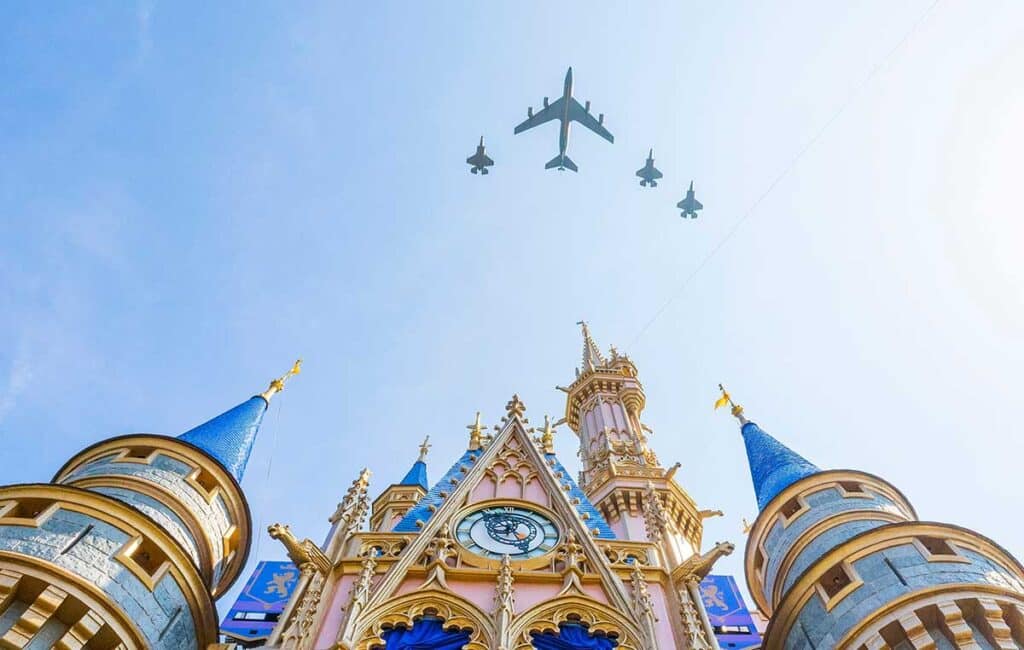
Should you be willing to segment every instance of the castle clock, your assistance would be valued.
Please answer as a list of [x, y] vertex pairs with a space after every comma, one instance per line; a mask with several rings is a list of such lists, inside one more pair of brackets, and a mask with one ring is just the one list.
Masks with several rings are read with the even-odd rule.
[[553, 549], [559, 538], [559, 528], [544, 515], [530, 509], [514, 506], [489, 506], [470, 512], [456, 525], [456, 539], [468, 550], [485, 558], [499, 559], [508, 554], [514, 561], [538, 557]]

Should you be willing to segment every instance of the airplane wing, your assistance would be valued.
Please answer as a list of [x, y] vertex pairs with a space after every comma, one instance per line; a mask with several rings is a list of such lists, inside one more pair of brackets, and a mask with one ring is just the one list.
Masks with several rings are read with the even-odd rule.
[[695, 199], [694, 198], [693, 205], [693, 209], [695, 210], [699, 210], [703, 208], [703, 206], [700, 202]]
[[514, 128], [514, 134], [518, 134], [544, 123], [558, 118], [562, 109], [563, 99], [559, 98], [535, 114]]
[[482, 157], [482, 165], [485, 166], [492, 166], [494, 163], [494, 161], [484, 154]]
[[569, 112], [569, 118], [579, 123], [602, 137], [610, 142], [614, 143], [614, 136], [591, 114], [581, 105], [575, 99], [571, 99], [572, 103]]
[[652, 177], [655, 179], [659, 179], [663, 177], [663, 175], [660, 171], [655, 168], [652, 171]]

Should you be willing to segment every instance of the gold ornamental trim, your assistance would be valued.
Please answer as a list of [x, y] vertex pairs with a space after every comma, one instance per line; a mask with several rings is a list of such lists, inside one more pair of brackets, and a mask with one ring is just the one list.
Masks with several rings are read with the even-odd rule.
[[362, 613], [360, 618], [369, 622], [362, 626], [356, 636], [359, 640], [353, 650], [365, 650], [384, 645], [383, 632], [397, 626], [412, 627], [417, 619], [427, 615], [437, 616], [445, 621], [445, 626], [472, 630], [469, 642], [464, 646], [464, 650], [492, 650], [497, 647], [494, 643], [495, 633], [490, 617], [471, 602], [451, 592], [435, 589], [414, 592], [388, 601], [378, 607]]
[[113, 556], [137, 576], [144, 570], [131, 556], [138, 547], [138, 537], [149, 541], [167, 560], [149, 574], [149, 579], [140, 579], [151, 591], [159, 579], [169, 573], [180, 587], [192, 613], [201, 647], [216, 640], [218, 621], [210, 593], [197, 567], [176, 541], [162, 528], [136, 509], [111, 497], [70, 486], [46, 484], [30, 484], [0, 487], [0, 500], [37, 499], [51, 499], [58, 502], [60, 509], [76, 512], [103, 521], [129, 536], [129, 542]]
[[617, 648], [621, 650], [643, 650], [642, 633], [626, 615], [606, 605], [588, 597], [577, 595], [569, 595], [538, 604], [518, 616], [510, 629], [513, 650], [526, 650], [534, 648], [530, 632], [559, 631], [559, 624], [569, 621], [579, 622], [587, 626], [589, 631], [615, 637], [618, 642]]
[[34, 557], [0, 550], [0, 569], [7, 569], [62, 589], [99, 616], [125, 646], [130, 650], [142, 650], [148, 647], [145, 637], [135, 624], [110, 597], [92, 584], [67, 570]]
[[964, 584], [940, 585], [924, 588], [903, 596], [873, 611], [864, 617], [861, 622], [844, 635], [836, 645], [836, 649], [857, 648], [866, 642], [865, 636], [878, 630], [899, 617], [905, 608], [914, 611], [942, 602], [965, 600], [982, 596], [993, 596], [1015, 604], [1019, 607], [1024, 607], [1024, 595], [987, 583], [970, 583]]

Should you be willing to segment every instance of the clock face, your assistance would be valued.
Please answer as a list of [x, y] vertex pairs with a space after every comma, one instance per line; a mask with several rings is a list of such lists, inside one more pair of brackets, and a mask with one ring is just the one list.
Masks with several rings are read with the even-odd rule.
[[456, 529], [457, 540], [470, 551], [487, 558], [499, 559], [505, 555], [521, 560], [540, 556], [550, 551], [557, 543], [559, 537], [558, 528], [545, 516], [529, 509], [511, 506], [490, 506], [470, 513], [459, 522]]

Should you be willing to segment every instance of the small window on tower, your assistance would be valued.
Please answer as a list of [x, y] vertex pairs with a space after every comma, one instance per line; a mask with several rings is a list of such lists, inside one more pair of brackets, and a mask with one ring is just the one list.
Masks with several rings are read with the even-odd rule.
[[0, 504], [0, 522], [10, 525], [37, 526], [43, 523], [43, 515], [46, 514], [46, 518], [56, 510], [56, 501], [51, 499], [35, 498], [20, 498], [15, 501]]
[[144, 537], [131, 557], [149, 576], [154, 577], [159, 569], [166, 563], [167, 559], [165, 555], [152, 541]]
[[922, 555], [929, 560], [961, 560], [965, 559], [959, 554], [954, 546], [947, 540], [941, 538], [929, 536], [920, 536], [915, 538], [916, 543], [922, 551]]
[[156, 583], [170, 566], [169, 557], [150, 539], [141, 535], [131, 540], [114, 556], [151, 590], [155, 589]]
[[784, 519], [784, 524], [787, 525], [809, 509], [806, 503], [799, 497], [795, 497], [784, 503], [780, 510], [780, 511]]
[[860, 483], [853, 481], [841, 481], [839, 484], [845, 494], [853, 494], [862, 495], [866, 493], [863, 487]]
[[127, 461], [132, 460], [145, 460], [150, 457], [154, 450], [153, 448], [147, 447], [132, 447], [127, 449], [121, 459]]
[[824, 573], [817, 583], [817, 589], [826, 606], [826, 610], [830, 610], [848, 594], [863, 583], [856, 575], [850, 565], [844, 562], [840, 562]]

